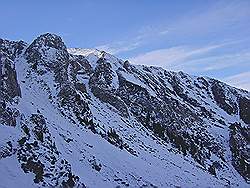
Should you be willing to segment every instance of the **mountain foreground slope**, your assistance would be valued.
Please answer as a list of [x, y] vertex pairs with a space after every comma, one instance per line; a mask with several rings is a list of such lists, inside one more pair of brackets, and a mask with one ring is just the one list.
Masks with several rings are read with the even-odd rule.
[[12, 41], [0, 39], [0, 170], [1, 177], [0, 187], [97, 187], [238, 187], [249, 187], [250, 175], [249, 127], [250, 123], [250, 92], [232, 87], [215, 79], [191, 76], [182, 72], [171, 72], [158, 67], [152, 67], [130, 64], [130, 62], [121, 60], [105, 52], [96, 50], [68, 49], [60, 37], [53, 34], [48, 33], [38, 37], [30, 44], [20, 41]]

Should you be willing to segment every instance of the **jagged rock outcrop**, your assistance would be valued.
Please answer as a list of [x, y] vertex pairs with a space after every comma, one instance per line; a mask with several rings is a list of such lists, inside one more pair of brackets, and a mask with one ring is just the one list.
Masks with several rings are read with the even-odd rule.
[[223, 84], [217, 81], [214, 81], [211, 90], [212, 88], [212, 91], [214, 98], [218, 105], [219, 106], [229, 114], [232, 115], [237, 113], [237, 107], [236, 103], [233, 102], [228, 98], [226, 96], [224, 93], [225, 93], [225, 91], [221, 85]]
[[28, 44], [23, 41], [21, 41], [15, 42], [17, 41], [12, 41], [0, 39], [0, 47], [1, 53], [3, 53], [7, 55], [11, 60], [13, 60], [23, 53], [23, 51], [26, 47], [27, 45]]
[[249, 182], [250, 178], [250, 166], [249, 162], [250, 156], [249, 148], [248, 147], [250, 143], [250, 131], [249, 126], [247, 127], [242, 127], [240, 123], [233, 123], [230, 127], [230, 148], [232, 152], [233, 164], [237, 171]]
[[108, 103], [113, 106], [120, 112], [122, 116], [127, 117], [129, 116], [128, 111], [126, 106], [122, 100], [115, 93], [117, 89], [118, 81], [118, 77], [116, 73], [112, 69], [112, 67], [110, 63], [105, 60], [105, 58], [101, 58], [97, 61], [97, 65], [94, 71], [89, 80], [89, 83], [91, 90], [95, 96], [101, 100], [106, 103]]
[[17, 79], [17, 77], [14, 62], [13, 64], [13, 59], [19, 55], [20, 55], [21, 51], [23, 48], [23, 43], [15, 42], [10, 42], [6, 40], [1, 39], [0, 42], [0, 96], [0, 123], [2, 123], [10, 126], [14, 126], [16, 125], [16, 121], [15, 116], [16, 116], [18, 112], [16, 109], [9, 107], [8, 103], [9, 104], [14, 102], [13, 98], [17, 97], [21, 97], [21, 92]]
[[244, 97], [240, 97], [239, 100], [239, 109], [240, 117], [245, 123], [249, 125], [250, 123], [250, 100]]
[[65, 83], [66, 80], [67, 82], [68, 77], [67, 72], [67, 68], [69, 64], [69, 55], [68, 53], [65, 45], [60, 37], [52, 34], [47, 33], [47, 34], [42, 35], [33, 41], [30, 46], [26, 49], [25, 53], [27, 61], [30, 65], [32, 69], [41, 75], [45, 74], [48, 70], [49, 73], [50, 71], [54, 72], [55, 76], [55, 82], [61, 85]]

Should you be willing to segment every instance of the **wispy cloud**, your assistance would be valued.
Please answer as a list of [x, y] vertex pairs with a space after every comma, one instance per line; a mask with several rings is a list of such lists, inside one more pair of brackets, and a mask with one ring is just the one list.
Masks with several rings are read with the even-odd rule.
[[142, 28], [138, 31], [137, 35], [131, 38], [126, 39], [119, 41], [115, 41], [107, 44], [103, 44], [95, 47], [95, 48], [106, 51], [112, 54], [118, 54], [122, 52], [126, 52], [134, 50], [140, 47], [142, 47], [152, 39], [156, 39], [160, 40], [163, 38], [167, 39], [173, 37], [173, 35], [176, 37], [180, 37], [192, 35], [193, 38], [196, 38], [195, 35], [201, 35], [205, 36], [207, 34], [215, 33], [221, 30], [230, 29], [239, 25], [244, 24], [249, 21], [250, 24], [250, 12], [249, 10], [250, 2], [234, 1], [232, 2], [222, 2], [217, 3], [212, 6], [208, 7], [205, 11], [195, 12], [190, 11], [176, 19], [169, 23], [161, 23], [161, 26], [153, 25], [142, 26]]
[[244, 51], [242, 52], [226, 54], [222, 54], [214, 56], [213, 55], [205, 57], [199, 58], [194, 59], [189, 61], [178, 64], [175, 68], [178, 69], [183, 69], [186, 65], [185, 70], [188, 72], [197, 73], [199, 72], [216, 71], [231, 67], [239, 67], [239, 65], [242, 67], [246, 66], [250, 66], [250, 52], [246, 52]]
[[250, 13], [249, 9], [250, 3], [246, 1], [247, 2], [237, 1], [231, 2], [221, 2], [216, 3], [212, 6], [206, 8], [208, 9], [194, 12], [193, 11], [187, 12], [182, 16], [180, 16], [171, 22], [167, 23], [162, 22], [160, 25], [147, 25], [142, 27], [134, 37], [112, 42], [107, 44], [102, 44], [94, 48], [106, 51], [110, 53], [115, 55], [120, 53], [125, 52], [131, 51], [144, 46], [149, 43], [150, 40], [162, 40], [163, 38], [166, 40], [170, 40], [173, 36], [177, 38], [192, 35], [193, 39], [194, 38], [199, 35], [205, 36], [206, 34], [218, 32], [218, 31], [227, 29], [227, 28], [231, 29], [243, 23], [244, 25], [248, 20], [250, 23]]
[[132, 43], [128, 43], [124, 41], [119, 41], [121, 42], [113, 42], [115, 43], [107, 44], [94, 47], [99, 50], [102, 50], [109, 53], [114, 55], [119, 53], [133, 50], [137, 48], [140, 44], [140, 42], [139, 41], [135, 41]]
[[250, 84], [249, 80], [250, 76], [250, 71], [246, 72], [244, 72], [228, 77], [222, 80], [236, 87], [244, 89], [250, 91]]
[[132, 51], [133, 50], [138, 48], [142, 46], [151, 39], [154, 38], [158, 37], [162, 37], [168, 34], [169, 30], [170, 29], [164, 28], [158, 28], [150, 26], [146, 26], [141, 28], [136, 36], [129, 39], [118, 41], [112, 42], [108, 44], [106, 44], [100, 45], [95, 47], [96, 49], [103, 50], [114, 55], [124, 52]]
[[205, 54], [210, 52], [225, 45], [226, 44], [220, 44], [216, 45], [212, 45], [204, 47], [198, 48], [196, 48], [188, 46], [179, 46], [168, 48], [155, 50], [133, 57], [129, 59], [132, 63], [138, 64], [151, 65], [162, 66], [166, 68], [169, 68], [176, 67], [183, 64], [187, 61]]
[[193, 34], [205, 35], [209, 33], [213, 33], [217, 32], [221, 30], [229, 29], [228, 32], [232, 31], [232, 27], [236, 27], [243, 24], [246, 28], [246, 22], [250, 22], [250, 13], [249, 9], [250, 3], [249, 1], [226, 1], [224, 2], [220, 2], [216, 3], [212, 6], [206, 8], [206, 10], [202, 10], [198, 12], [191, 12], [186, 14], [173, 22], [169, 27], [173, 28], [173, 32], [177, 34], [190, 34], [195, 35]]

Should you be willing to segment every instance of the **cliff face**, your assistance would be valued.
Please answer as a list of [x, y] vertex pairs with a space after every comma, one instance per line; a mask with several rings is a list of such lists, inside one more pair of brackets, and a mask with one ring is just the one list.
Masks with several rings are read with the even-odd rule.
[[249, 153], [250, 93], [230, 86], [217, 80], [201, 77], [191, 76], [182, 72], [172, 72], [156, 67], [133, 65], [127, 61], [123, 61], [109, 54], [97, 50], [67, 49], [61, 38], [56, 35], [48, 33], [40, 36], [30, 44], [5, 40], [0, 39], [0, 67], [1, 71], [0, 90], [0, 167], [3, 180], [0, 184], [14, 188], [18, 184], [27, 187], [43, 186], [82, 187], [128, 187], [203, 187], [209, 185], [213, 187], [223, 187], [227, 185], [247, 187], [250, 180], [249, 173]]

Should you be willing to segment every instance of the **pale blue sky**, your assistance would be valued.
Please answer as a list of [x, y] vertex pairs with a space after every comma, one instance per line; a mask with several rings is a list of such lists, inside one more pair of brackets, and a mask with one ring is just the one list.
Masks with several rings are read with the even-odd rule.
[[63, 39], [68, 47], [91, 48], [96, 48], [107, 51], [123, 59], [129, 59], [132, 63], [161, 66], [169, 70], [182, 71], [195, 75], [203, 75], [216, 78], [235, 86], [250, 90], [250, 0], [223, 0], [225, 1], [213, 0], [178, 0], [174, 1], [166, 0], [127, 0], [125, 1], [117, 0], [18, 0], [8, 0], [0, 2], [0, 20], [1, 26], [0, 33], [0, 37], [15, 40], [21, 39], [30, 42], [38, 35], [48, 32], [59, 34]]

